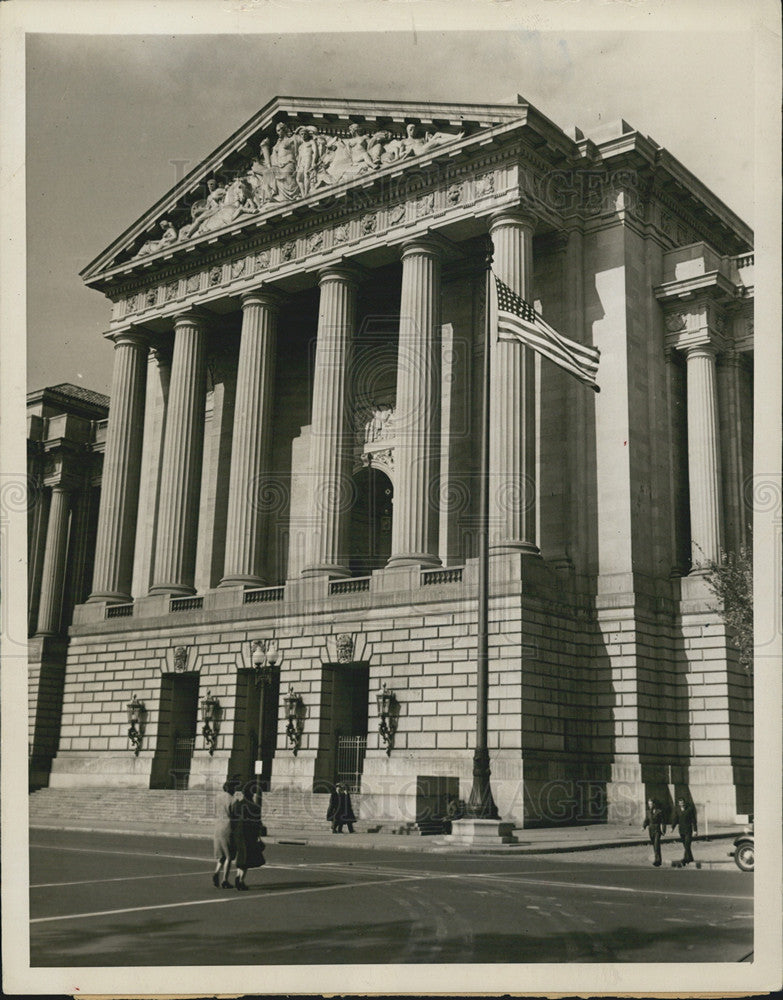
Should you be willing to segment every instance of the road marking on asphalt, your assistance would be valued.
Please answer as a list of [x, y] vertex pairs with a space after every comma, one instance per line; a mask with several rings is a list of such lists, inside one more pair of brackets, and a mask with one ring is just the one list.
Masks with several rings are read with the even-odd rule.
[[157, 874], [141, 875], [107, 878], [97, 878], [75, 881], [48, 883], [30, 884], [29, 889], [45, 888], [79, 886], [77, 885], [90, 885], [104, 883], [132, 881], [149, 879], [172, 878], [187, 876], [205, 876], [204, 869], [194, 872], [160, 873]]
[[77, 853], [118, 855], [151, 859], [157, 858], [196, 861], [207, 863], [212, 859], [203, 855], [198, 856], [175, 854], [167, 854], [156, 852], [133, 852], [120, 850], [104, 849], [82, 848], [72, 847], [54, 844], [36, 844], [30, 843], [28, 846], [46, 850], [57, 850]]
[[612, 886], [597, 884], [548, 880], [531, 879], [525, 876], [491, 875], [463, 873], [459, 876], [446, 876], [450, 877], [501, 879], [507, 881], [511, 876], [516, 883], [523, 884], [538, 885], [597, 890], [613, 892], [636, 894], [649, 894], [694, 897], [743, 900], [752, 901], [754, 896], [736, 895], [729, 895], [722, 893], [709, 893], [691, 892], [666, 889], [646, 889], [635, 887]]
[[158, 904], [53, 916], [32, 918], [29, 924], [111, 916], [129, 913], [233, 902], [237, 902], [253, 900], [262, 901], [287, 895], [304, 894], [343, 889], [362, 888], [373, 885], [386, 885], [396, 882], [403, 882], [415, 880], [408, 876], [396, 878], [387, 878], [373, 882], [342, 883], [328, 886], [310, 887], [264, 893], [240, 894], [236, 896]]

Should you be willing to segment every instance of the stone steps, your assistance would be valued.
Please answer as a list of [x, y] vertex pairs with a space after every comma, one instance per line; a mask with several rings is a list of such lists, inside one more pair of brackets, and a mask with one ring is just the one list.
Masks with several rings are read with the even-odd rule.
[[[114, 787], [110, 788], [58, 789], [54, 788], [41, 789], [29, 795], [29, 823], [59, 824], [116, 821], [119, 830], [127, 820], [155, 824], [183, 823], [210, 830], [216, 818], [216, 791], [212, 789], [190, 790], [156, 790]], [[282, 789], [264, 793], [262, 806], [263, 820], [270, 834], [278, 832], [323, 832], [328, 829], [326, 815], [328, 796], [300, 790]], [[353, 797], [354, 812], [361, 817], [360, 795]], [[363, 828], [360, 820], [356, 829]]]

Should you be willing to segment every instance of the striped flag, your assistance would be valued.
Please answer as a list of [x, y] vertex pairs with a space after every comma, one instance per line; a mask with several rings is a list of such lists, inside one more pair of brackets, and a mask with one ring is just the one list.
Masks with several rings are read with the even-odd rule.
[[496, 276], [498, 339], [520, 341], [556, 364], [596, 391], [601, 391], [595, 380], [601, 351], [595, 348], [584, 346], [566, 338], [549, 326], [527, 301], [522, 298]]

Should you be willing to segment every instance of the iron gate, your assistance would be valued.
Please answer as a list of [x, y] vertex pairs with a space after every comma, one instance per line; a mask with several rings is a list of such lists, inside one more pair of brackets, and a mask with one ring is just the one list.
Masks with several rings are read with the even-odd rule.
[[175, 736], [172, 769], [172, 776], [175, 789], [187, 789], [192, 757], [196, 738]]
[[337, 740], [337, 781], [345, 783], [349, 792], [356, 793], [360, 792], [360, 787], [367, 740], [366, 736], [340, 736]]

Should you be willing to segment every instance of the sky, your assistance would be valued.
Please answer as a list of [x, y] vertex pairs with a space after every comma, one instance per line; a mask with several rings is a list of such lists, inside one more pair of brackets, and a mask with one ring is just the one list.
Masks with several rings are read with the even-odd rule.
[[360, 33], [156, 35], [28, 34], [26, 47], [27, 381], [29, 390], [68, 381], [101, 392], [110, 391], [113, 346], [101, 338], [109, 324], [110, 304], [100, 293], [83, 287], [78, 272], [203, 158], [276, 95], [317, 96], [467, 102], [512, 102], [518, 93], [563, 128], [577, 123], [584, 131], [620, 117], [667, 148], [749, 224], [754, 225], [753, 142], [754, 51], [752, 34], [734, 31], [586, 31], [507, 28], [501, 31], [418, 30]]

